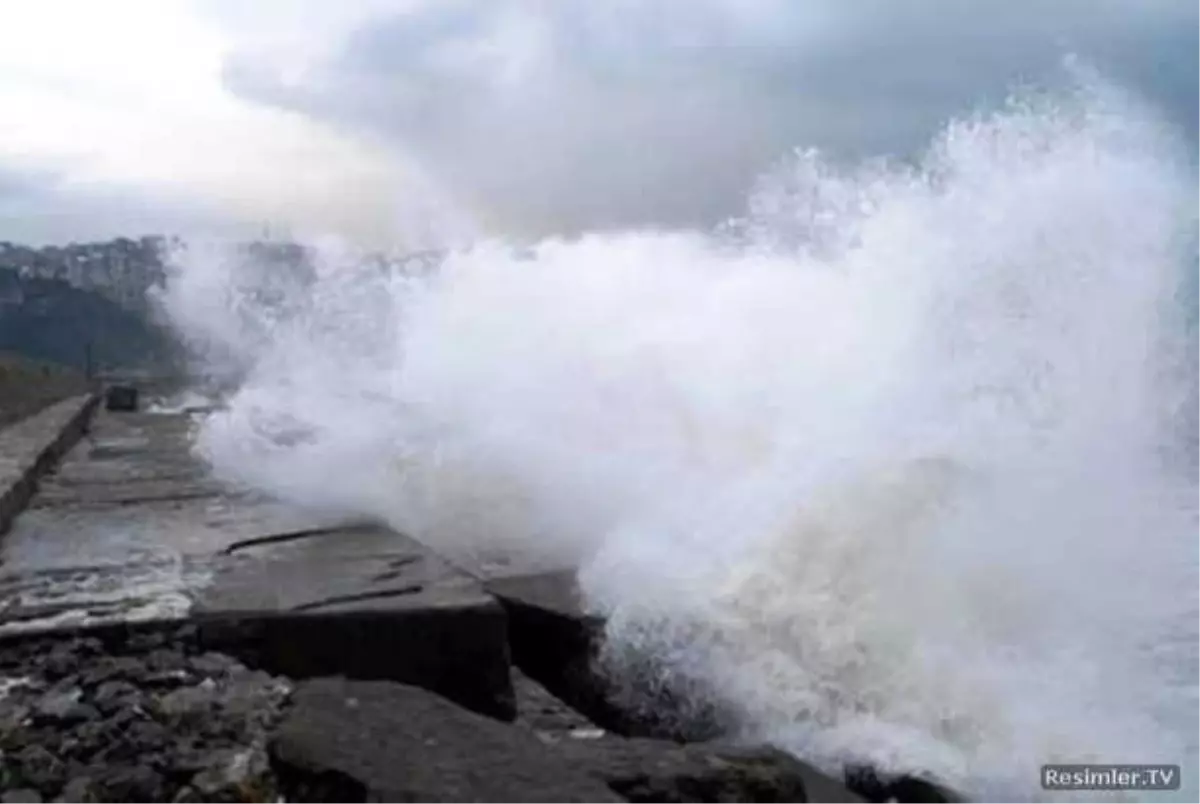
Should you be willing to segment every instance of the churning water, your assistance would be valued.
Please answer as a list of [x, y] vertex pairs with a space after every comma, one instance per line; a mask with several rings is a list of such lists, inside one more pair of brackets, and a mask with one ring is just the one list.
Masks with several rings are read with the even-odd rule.
[[1196, 755], [1197, 555], [1194, 332], [1177, 294], [1194, 270], [1194, 171], [1153, 119], [1113, 89], [1091, 83], [1068, 95], [1018, 98], [999, 114], [951, 122], [917, 163], [838, 167], [804, 151], [785, 160], [753, 189], [745, 216], [716, 231], [600, 233], [517, 248], [491, 239], [408, 264], [368, 262], [336, 244], [318, 244], [311, 273], [272, 271], [222, 248], [194, 244], [178, 256], [161, 305], [229, 396], [226, 409], [208, 418], [197, 443], [222, 476], [310, 503], [380, 517], [449, 552], [512, 552], [533, 562], [578, 564], [587, 600], [608, 617], [607, 661], [637, 695], [663, 683], [693, 693], [733, 730], [832, 765], [863, 762], [887, 769], [929, 772], [984, 797], [1037, 796], [1038, 765], [1054, 761], [1185, 762]]

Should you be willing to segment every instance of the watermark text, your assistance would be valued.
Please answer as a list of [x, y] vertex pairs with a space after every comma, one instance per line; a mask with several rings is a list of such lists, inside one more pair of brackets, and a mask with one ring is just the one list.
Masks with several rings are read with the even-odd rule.
[[1060, 791], [1119, 791], [1142, 790], [1178, 790], [1181, 785], [1180, 765], [1122, 764], [1105, 765], [1093, 764], [1054, 764], [1041, 766], [1041, 784], [1044, 789]]

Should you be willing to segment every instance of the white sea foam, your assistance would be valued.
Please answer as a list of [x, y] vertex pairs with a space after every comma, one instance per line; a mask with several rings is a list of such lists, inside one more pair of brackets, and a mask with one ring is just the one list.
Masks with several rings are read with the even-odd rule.
[[547, 240], [520, 250], [493, 240], [446, 252], [434, 270], [392, 271], [329, 243], [316, 244], [315, 272], [301, 281], [249, 272], [230, 251], [194, 247], [179, 255], [162, 306], [233, 391], [201, 429], [198, 445], [222, 476], [309, 503], [380, 517], [449, 552], [522, 554], [531, 562], [577, 564], [589, 603], [608, 616], [608, 662], [637, 690], [655, 686], [644, 669], [714, 705], [729, 727], [831, 765], [865, 762], [894, 771], [927, 771], [984, 797], [1037, 796], [1038, 765], [1054, 761], [1186, 762], [1196, 755], [1196, 498], [1194, 461], [1173, 461], [1163, 447], [1179, 437], [1180, 403], [1195, 434], [1194, 370], [1173, 359], [1188, 336], [1170, 306], [1183, 276], [1194, 180], [1155, 121], [1112, 88], [1085, 80], [1074, 94], [1018, 98], [999, 114], [951, 122], [918, 164], [838, 167], [804, 151], [779, 164], [753, 192], [746, 217], [714, 233], [639, 231]]

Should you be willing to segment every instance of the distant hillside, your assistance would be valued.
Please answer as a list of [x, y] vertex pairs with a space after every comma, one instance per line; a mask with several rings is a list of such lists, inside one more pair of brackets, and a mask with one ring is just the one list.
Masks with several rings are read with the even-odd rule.
[[[182, 365], [181, 353], [172, 336], [153, 323], [146, 291], [164, 283], [167, 273], [165, 262], [168, 251], [185, 248], [183, 241], [158, 236], [34, 248], [0, 241], [0, 348], [33, 358], [86, 370], [89, 360], [94, 371], [142, 369], [155, 373]], [[316, 253], [304, 245], [278, 241], [252, 241], [235, 245], [243, 276], [250, 285], [261, 280], [263, 293], [277, 292], [279, 278], [302, 285], [314, 281]], [[382, 270], [418, 275], [433, 269], [442, 259], [438, 252], [364, 255]]]
[[85, 370], [90, 360], [93, 369], [166, 367], [174, 363], [175, 349], [169, 336], [146, 317], [96, 292], [80, 289], [60, 280], [23, 276], [16, 270], [0, 268], [0, 349], [30, 358]]
[[41, 363], [16, 355], [0, 352], [0, 427], [10, 424], [68, 396], [85, 392], [88, 386], [82, 374], [70, 369]]
[[80, 290], [93, 291], [131, 310], [144, 312], [146, 305], [146, 289], [162, 282], [164, 275], [163, 252], [171, 243], [162, 237], [144, 237], [137, 240], [119, 238], [110, 241], [35, 248], [7, 242], [0, 242], [0, 269], [12, 269], [26, 279], [50, 279], [61, 280]]
[[[171, 335], [153, 323], [146, 291], [165, 282], [165, 261], [168, 250], [184, 246], [181, 241], [155, 236], [136, 239], [118, 238], [110, 241], [34, 247], [0, 241], [0, 348], [34, 359], [85, 369], [89, 363], [94, 371], [144, 370], [150, 373], [171, 373], [183, 363], [181, 352]], [[240, 245], [248, 266], [260, 271], [301, 271], [302, 277], [311, 275], [308, 250], [299, 245], [280, 242], [251, 242]]]

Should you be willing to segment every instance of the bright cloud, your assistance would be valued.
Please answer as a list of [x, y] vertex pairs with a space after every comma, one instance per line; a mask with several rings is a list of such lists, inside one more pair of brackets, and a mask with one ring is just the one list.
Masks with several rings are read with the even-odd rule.
[[0, 165], [7, 173], [51, 174], [57, 178], [38, 199], [0, 195], [0, 236], [20, 237], [23, 231], [49, 238], [59, 219], [69, 227], [116, 197], [144, 199], [130, 206], [129, 220], [111, 214], [104, 217], [117, 228], [160, 223], [156, 209], [170, 209], [167, 219], [178, 226], [187, 221], [189, 207], [196, 221], [255, 230], [263, 224], [296, 228], [326, 228], [366, 237], [383, 236], [390, 225], [391, 197], [402, 184], [394, 156], [369, 143], [292, 112], [267, 107], [234, 97], [221, 83], [222, 69], [235, 38], [186, 4], [150, 0], [117, 0], [103, 4], [49, 0], [15, 8], [0, 31], [0, 89], [6, 111], [0, 127]]

